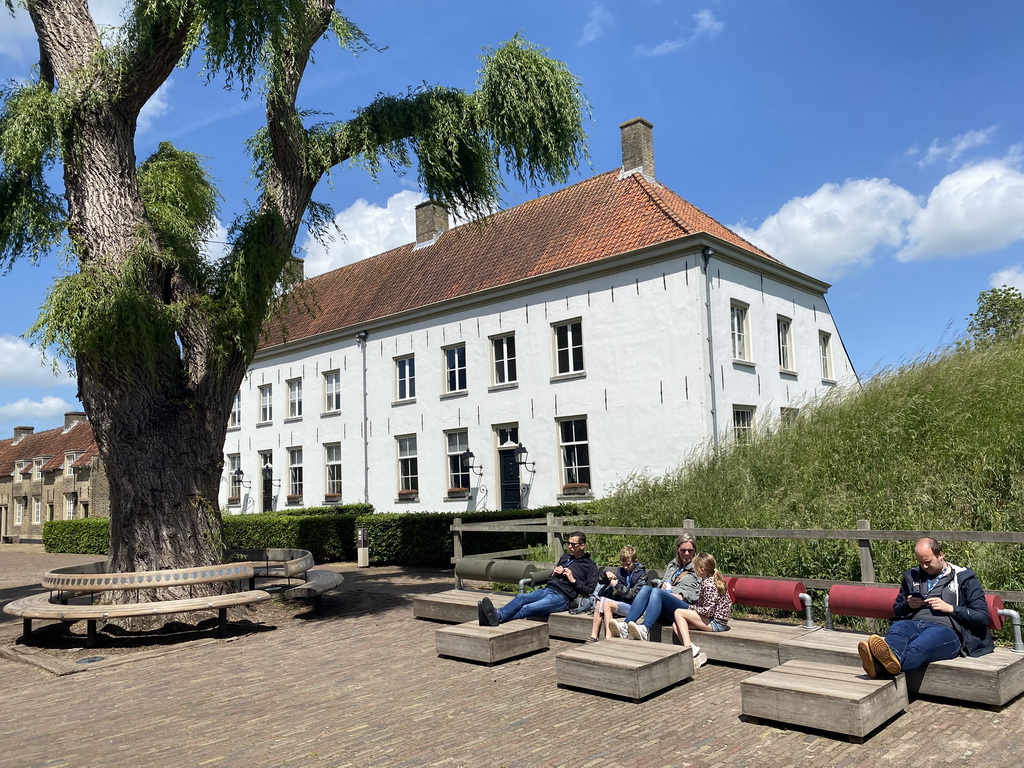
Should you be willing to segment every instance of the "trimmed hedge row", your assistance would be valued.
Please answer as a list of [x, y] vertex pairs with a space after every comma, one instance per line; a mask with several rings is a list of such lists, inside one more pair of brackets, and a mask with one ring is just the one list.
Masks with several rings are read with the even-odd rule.
[[[273, 548], [298, 548], [310, 551], [318, 562], [356, 560], [357, 528], [368, 529], [371, 559], [374, 563], [424, 567], [449, 567], [453, 551], [453, 536], [449, 528], [456, 517], [468, 522], [539, 518], [551, 512], [558, 516], [577, 515], [588, 511], [587, 504], [567, 504], [530, 510], [448, 513], [372, 513], [372, 505], [355, 504], [246, 515], [224, 515], [223, 520], [223, 542], [226, 549]], [[87, 518], [73, 521], [47, 521], [42, 531], [45, 551], [105, 555], [108, 549], [109, 521], [104, 518]], [[509, 550], [545, 544], [546, 534], [478, 533], [464, 537], [464, 555]]]
[[74, 520], [58, 520], [44, 521], [42, 539], [45, 551], [53, 553], [66, 553], [107, 555], [109, 541], [109, 520], [102, 518], [87, 518]]

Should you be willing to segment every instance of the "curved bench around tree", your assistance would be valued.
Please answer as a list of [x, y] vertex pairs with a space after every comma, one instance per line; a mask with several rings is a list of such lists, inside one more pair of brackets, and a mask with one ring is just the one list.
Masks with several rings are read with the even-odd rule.
[[[121, 573], [106, 573], [107, 560], [62, 567], [46, 572], [41, 583], [48, 591], [16, 600], [4, 606], [4, 613], [24, 619], [22, 642], [27, 642], [31, 634], [33, 620], [87, 621], [87, 647], [93, 647], [96, 639], [96, 621], [109, 619], [174, 614], [210, 610], [218, 611], [218, 631], [223, 637], [227, 624], [227, 608], [264, 602], [273, 596], [267, 591], [246, 588], [255, 575], [255, 567], [250, 563], [235, 563], [191, 568]], [[69, 604], [68, 600], [86, 595], [90, 597], [106, 592], [129, 592], [135, 590], [135, 602], [111, 604]], [[194, 596], [194, 586], [218, 583], [238, 582], [238, 590], [218, 594]], [[169, 590], [189, 592], [188, 596], [164, 600], [140, 601], [142, 590]]]

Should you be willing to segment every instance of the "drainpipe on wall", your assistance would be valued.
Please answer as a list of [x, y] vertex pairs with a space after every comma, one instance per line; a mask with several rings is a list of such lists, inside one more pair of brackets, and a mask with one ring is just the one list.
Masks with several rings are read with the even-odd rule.
[[368, 333], [365, 329], [357, 333], [357, 340], [361, 350], [362, 374], [363, 431], [364, 443], [364, 503], [369, 505], [369, 465], [368, 458], [369, 443], [368, 432], [367, 373], [366, 346]]
[[712, 302], [711, 298], [712, 280], [710, 273], [709, 262], [714, 253], [712, 248], [705, 246], [701, 252], [704, 264], [706, 303], [706, 312], [709, 378], [711, 397], [711, 408], [713, 439], [713, 446], [716, 451], [719, 447], [719, 437], [717, 399], [715, 377], [715, 367], [714, 348], [712, 328]]

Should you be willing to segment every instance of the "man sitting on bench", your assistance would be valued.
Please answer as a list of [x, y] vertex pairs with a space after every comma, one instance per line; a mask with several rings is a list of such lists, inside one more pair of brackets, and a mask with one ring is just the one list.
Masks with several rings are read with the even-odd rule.
[[945, 562], [942, 544], [931, 538], [922, 538], [916, 544], [914, 552], [919, 565], [904, 572], [900, 589], [893, 607], [896, 618], [885, 637], [873, 635], [857, 644], [864, 671], [872, 678], [880, 677], [882, 669], [892, 675], [914, 670], [929, 662], [965, 656], [979, 656], [994, 652], [994, 643], [987, 629], [989, 618], [987, 602], [978, 578], [972, 570]]
[[570, 533], [568, 545], [570, 551], [559, 559], [545, 587], [526, 594], [517, 595], [501, 609], [495, 609], [490, 599], [486, 597], [478, 602], [478, 618], [481, 626], [496, 626], [502, 622], [553, 613], [567, 610], [571, 601], [578, 596], [585, 597], [593, 593], [598, 581], [598, 568], [585, 549], [586, 535], [579, 531]]

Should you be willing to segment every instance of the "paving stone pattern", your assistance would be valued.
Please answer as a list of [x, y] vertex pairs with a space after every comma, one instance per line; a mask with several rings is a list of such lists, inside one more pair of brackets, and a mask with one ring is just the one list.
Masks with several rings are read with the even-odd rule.
[[[325, 618], [294, 621], [273, 631], [222, 641], [206, 641], [59, 678], [30, 665], [0, 658], [0, 765], [20, 768], [77, 766], [218, 767], [275, 768], [317, 766], [644, 766], [779, 766], [1024, 765], [1024, 740], [1020, 736], [1024, 704], [1019, 699], [999, 712], [928, 701], [913, 701], [907, 712], [860, 746], [819, 733], [746, 723], [739, 718], [739, 682], [753, 671], [713, 664], [698, 671], [697, 679], [637, 704], [555, 687], [555, 653], [576, 644], [552, 639], [550, 650], [492, 667], [438, 658], [433, 637], [438, 624], [412, 619], [411, 596], [452, 587], [451, 573], [381, 568], [357, 569], [345, 563], [346, 583], [328, 602]], [[0, 603], [10, 598], [12, 582], [31, 583], [8, 572], [0, 549]], [[362, 609], [346, 613], [346, 607], [369, 595]]]

